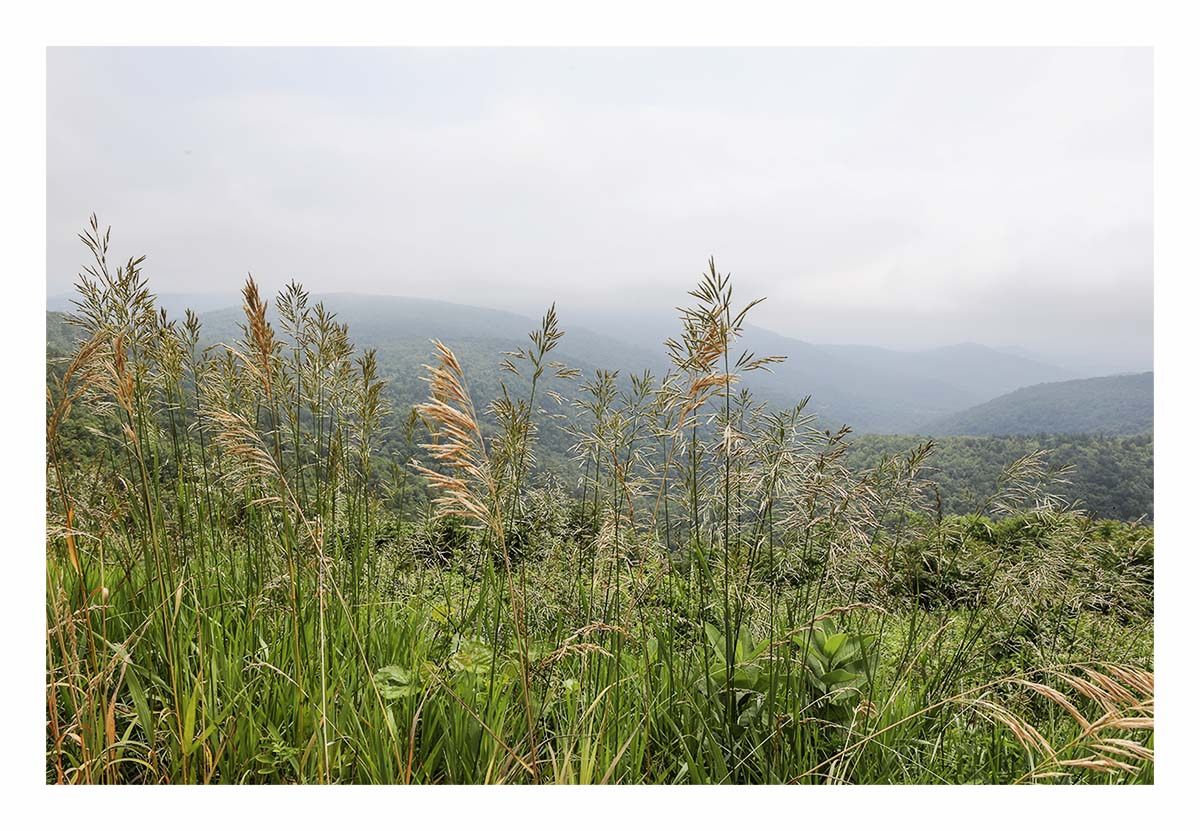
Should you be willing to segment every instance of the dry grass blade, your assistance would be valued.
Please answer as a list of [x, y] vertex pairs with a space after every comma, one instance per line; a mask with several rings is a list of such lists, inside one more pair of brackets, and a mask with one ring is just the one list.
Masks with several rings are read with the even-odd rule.
[[1098, 772], [1136, 775], [1140, 768], [1130, 762], [1153, 764], [1153, 749], [1136, 740], [1112, 735], [1114, 731], [1154, 731], [1153, 698], [1139, 699], [1138, 695], [1153, 692], [1153, 673], [1141, 669], [1105, 664], [1097, 667], [1081, 665], [1075, 672], [1059, 671], [1048, 673], [1104, 712], [1091, 722], [1083, 715], [1081, 707], [1070, 701], [1062, 691], [1048, 685], [1022, 680], [1018, 682], [1068, 712], [1081, 728], [1079, 734], [1049, 756], [1026, 778], [1038, 778], [1065, 769], [1084, 769]]
[[246, 326], [249, 343], [252, 347], [254, 361], [268, 400], [272, 399], [272, 385], [273, 363], [275, 357], [277, 344], [273, 330], [267, 320], [267, 305], [260, 295], [257, 285], [252, 277], [248, 277], [243, 290], [244, 303], [243, 308], [247, 319]]
[[1084, 671], [1092, 681], [1108, 693], [1112, 702], [1116, 705], [1136, 706], [1139, 701], [1138, 696], [1121, 683], [1119, 679], [1098, 670], [1085, 666]]
[[1068, 713], [1082, 729], [1086, 729], [1090, 726], [1090, 722], [1070, 700], [1065, 694], [1051, 686], [1032, 681], [1020, 680], [1018, 683], [1036, 692], [1050, 700]]
[[1050, 743], [1036, 728], [1007, 708], [992, 701], [982, 698], [970, 703], [973, 708], [1008, 728], [1013, 735], [1026, 751], [1032, 755], [1043, 754], [1051, 757], [1055, 757], [1055, 749]]
[[[226, 476], [239, 486], [254, 482], [264, 485], [281, 477], [276, 461], [266, 449], [259, 434], [243, 416], [224, 409], [217, 408], [207, 411], [206, 416], [215, 427], [214, 437], [218, 445], [229, 458], [239, 463], [231, 467]], [[268, 500], [273, 497], [262, 497]]]
[[1061, 760], [1057, 763], [1064, 767], [1073, 767], [1102, 772], [1111, 772], [1118, 770], [1133, 774], [1138, 769], [1128, 764], [1105, 757], [1095, 756], [1090, 758]]
[[436, 471], [414, 459], [409, 464], [423, 476], [438, 495], [434, 501], [439, 513], [468, 517], [502, 535], [495, 498], [497, 487], [491, 472], [483, 437], [461, 365], [451, 349], [435, 339], [434, 344], [438, 362], [435, 366], [426, 365], [431, 398], [414, 408], [420, 418], [430, 425], [433, 441], [421, 445], [437, 463], [452, 470], [449, 474]]

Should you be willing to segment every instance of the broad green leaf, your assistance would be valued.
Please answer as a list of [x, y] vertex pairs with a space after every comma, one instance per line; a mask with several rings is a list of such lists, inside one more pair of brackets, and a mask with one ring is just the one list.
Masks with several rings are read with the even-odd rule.
[[373, 677], [381, 695], [386, 700], [393, 701], [409, 697], [418, 694], [422, 688], [418, 674], [395, 665], [389, 665], [378, 670]]
[[826, 640], [826, 633], [822, 627], [814, 627], [811, 631], [811, 637], [808, 642], [816, 647], [815, 648], [823, 653]]
[[737, 641], [735, 649], [735, 659], [738, 663], [748, 660], [753, 647], [751, 636], [748, 627], [743, 625], [737, 634]]
[[768, 636], [753, 647], [746, 659], [748, 661], [752, 661], [756, 659], [766, 652], [772, 646], [772, 639]]
[[480, 675], [490, 673], [493, 657], [493, 650], [489, 645], [482, 641], [475, 639], [466, 639], [461, 641], [457, 650], [449, 657], [449, 665], [452, 670]]
[[828, 685], [845, 683], [853, 681], [860, 677], [856, 674], [840, 669], [835, 669], [824, 674], [821, 678], [822, 682]]
[[704, 627], [707, 638], [712, 646], [719, 654], [724, 655], [725, 645], [725, 638], [723, 633], [717, 626], [705, 620]]
[[844, 633], [832, 634], [827, 638], [822, 646], [822, 651], [828, 656], [834, 656], [846, 641], [848, 634]]

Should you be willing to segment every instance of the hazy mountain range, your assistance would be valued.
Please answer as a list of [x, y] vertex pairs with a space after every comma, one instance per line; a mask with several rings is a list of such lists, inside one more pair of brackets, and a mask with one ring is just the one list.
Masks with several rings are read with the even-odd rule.
[[[830, 426], [851, 425], [859, 433], [1014, 434], [1025, 432], [1082, 432], [1135, 433], [1152, 429], [1152, 373], [1103, 384], [1078, 379], [1086, 373], [1058, 366], [1028, 354], [967, 343], [920, 351], [903, 351], [871, 346], [814, 344], [749, 325], [739, 346], [760, 355], [785, 355], [786, 361], [746, 379], [747, 386], [773, 406], [786, 407], [811, 394], [811, 408]], [[377, 295], [325, 294], [311, 297], [336, 313], [359, 348], [376, 347], [395, 402], [404, 406], [422, 398], [421, 365], [429, 360], [429, 339], [438, 338], [457, 350], [479, 395], [488, 395], [496, 383], [498, 352], [524, 344], [539, 321], [521, 314], [434, 300]], [[599, 368], [660, 373], [668, 367], [662, 340], [678, 331], [677, 321], [669, 315], [608, 317], [559, 311], [566, 334], [557, 351], [558, 359], [590, 376]], [[222, 294], [160, 295], [159, 304], [177, 318], [189, 307], [201, 315], [205, 342], [213, 343], [237, 338], [241, 312], [238, 298]], [[58, 311], [70, 310], [69, 299], [61, 296], [48, 298], [49, 326], [58, 326]]]
[[1024, 387], [931, 424], [926, 430], [935, 435], [1024, 435], [1066, 433], [1129, 435], [1151, 432], [1153, 428], [1153, 373], [1144, 373], [1071, 380]]

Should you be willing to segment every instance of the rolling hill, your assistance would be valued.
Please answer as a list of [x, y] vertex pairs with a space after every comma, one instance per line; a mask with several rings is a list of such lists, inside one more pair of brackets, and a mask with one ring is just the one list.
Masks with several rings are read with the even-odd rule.
[[[760, 374], [748, 380], [753, 389], [776, 406], [786, 407], [807, 393], [812, 395], [811, 409], [834, 427], [845, 423], [862, 432], [911, 433], [936, 420], [1027, 385], [1079, 377], [1076, 373], [1031, 357], [970, 343], [917, 351], [895, 350], [872, 346], [816, 344], [748, 324], [739, 346], [761, 355], [785, 355], [787, 362], [773, 367], [771, 375]], [[669, 315], [646, 313], [617, 314], [596, 310], [575, 310], [574, 315], [562, 313], [569, 332], [581, 327], [613, 333], [623, 341], [657, 353], [664, 338], [674, 333], [675, 322]]]
[[[749, 325], [739, 346], [761, 355], [784, 355], [788, 360], [745, 379], [744, 383], [773, 408], [787, 408], [811, 394], [811, 410], [830, 428], [848, 424], [861, 433], [908, 433], [1024, 385], [1070, 377], [1065, 370], [973, 343], [911, 353], [874, 347], [818, 345]], [[535, 319], [511, 312], [447, 302], [395, 296], [335, 293], [312, 296], [338, 315], [359, 348], [377, 348], [394, 404], [405, 407], [423, 398], [422, 367], [431, 354], [429, 341], [437, 337], [459, 353], [476, 394], [484, 401], [499, 391], [498, 353], [527, 345], [527, 334], [539, 324]], [[598, 369], [663, 373], [668, 363], [661, 343], [673, 331], [670, 317], [654, 318], [654, 322], [607, 326], [599, 317], [597, 329], [577, 324], [564, 314], [565, 335], [555, 357], [591, 376]], [[238, 336], [242, 312], [236, 305], [201, 312], [203, 340], [208, 343], [229, 342]], [[164, 296], [162, 305], [174, 316], [181, 316], [186, 300], [214, 301], [216, 295]], [[51, 307], [67, 308], [64, 298], [52, 298]]]
[[821, 346], [825, 351], [855, 362], [894, 373], [936, 379], [968, 396], [986, 400], [1024, 386], [1041, 383], [1066, 380], [1077, 376], [1068, 370], [1028, 357], [1011, 354], [975, 343], [962, 343], [932, 349], [908, 352], [861, 346]]
[[931, 421], [969, 407], [1027, 384], [1062, 380], [1071, 376], [1066, 370], [1008, 354], [976, 344], [963, 344], [922, 351], [902, 351], [866, 346], [816, 345], [748, 326], [745, 339], [746, 346], [759, 353], [788, 355], [790, 360], [776, 369], [772, 380], [794, 396], [797, 390], [812, 391], [817, 411], [832, 420], [847, 423], [862, 433], [912, 433]]
[[[931, 473], [952, 511], [969, 511], [991, 491], [1002, 465], [1038, 447], [1054, 450], [1054, 462], [1076, 465], [1078, 478], [1066, 493], [1100, 516], [1128, 519], [1153, 515], [1152, 437], [1114, 438], [1122, 434], [1148, 433], [1152, 427], [1152, 374], [1031, 385], [978, 405], [985, 384], [962, 383], [964, 375], [1008, 367], [989, 382], [994, 386], [1027, 374], [1054, 373], [1054, 367], [970, 345], [914, 354], [867, 347], [823, 347], [751, 327], [743, 344], [761, 354], [787, 354], [788, 361], [750, 379], [750, 387], [773, 404], [784, 408], [811, 391], [814, 407], [829, 427], [848, 423], [856, 429], [847, 463], [860, 469], [875, 465], [881, 452], [898, 453], [920, 442], [916, 434], [940, 435]], [[498, 353], [521, 346], [538, 322], [522, 315], [437, 301], [345, 294], [317, 296], [338, 313], [359, 348], [376, 347], [396, 415], [426, 395], [421, 366], [430, 360], [430, 338], [438, 337], [454, 349], [465, 367], [474, 397], [483, 403], [499, 393]], [[555, 357], [591, 376], [599, 368], [647, 368], [660, 373], [667, 365], [663, 353], [638, 337], [610, 337], [571, 323]], [[204, 343], [232, 342], [240, 336], [241, 309], [225, 308], [202, 313]], [[559, 430], [544, 430], [540, 440], [545, 468], [573, 480], [568, 437]], [[47, 313], [47, 357], [56, 358], [71, 352], [75, 333], [59, 311]], [[402, 459], [409, 451], [395, 430], [385, 432], [383, 455]], [[73, 426], [73, 441], [83, 447], [95, 442], [83, 424]], [[569, 398], [576, 395], [576, 382], [552, 381], [557, 391]], [[1115, 437], [1047, 435], [1092, 432]]]
[[1056, 433], [1108, 435], [1134, 435], [1153, 431], [1153, 372], [1073, 380], [1024, 387], [951, 416], [931, 422], [924, 431], [934, 435], [1030, 435]]

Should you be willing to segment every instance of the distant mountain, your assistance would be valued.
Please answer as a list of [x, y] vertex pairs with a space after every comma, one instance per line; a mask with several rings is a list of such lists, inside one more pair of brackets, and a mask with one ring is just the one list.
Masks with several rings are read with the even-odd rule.
[[822, 346], [824, 350], [883, 370], [937, 379], [977, 399], [977, 403], [1016, 389], [1033, 384], [1067, 380], [1076, 376], [1066, 369], [1026, 357], [1008, 353], [975, 343], [962, 343], [933, 349], [909, 352], [862, 346]]
[[788, 360], [772, 367], [771, 375], [762, 374], [750, 382], [769, 400], [778, 404], [793, 403], [803, 395], [811, 394], [813, 410], [827, 422], [848, 424], [860, 432], [908, 432], [932, 419], [983, 399], [903, 360], [904, 353], [891, 353], [881, 349], [882, 359], [812, 344], [755, 327], [747, 327], [739, 348], [749, 349], [757, 355], [782, 355]]
[[[219, 309], [240, 306], [241, 301], [240, 292], [225, 292], [165, 293], [156, 295], [156, 302], [159, 307], [167, 310], [169, 317], [182, 319], [186, 310], [190, 309], [199, 314]], [[57, 294], [47, 296], [47, 310], [51, 312], [71, 312], [76, 309], [72, 301], [74, 294]]]
[[[810, 409], [830, 428], [848, 424], [861, 433], [907, 433], [1025, 385], [1071, 377], [1064, 369], [970, 343], [914, 353], [873, 347], [817, 345], [749, 325], [738, 347], [761, 355], [783, 355], [787, 361], [743, 379], [746, 386], [773, 408], [787, 408], [811, 395]], [[521, 314], [441, 301], [382, 295], [337, 293], [312, 296], [312, 302], [324, 302], [350, 329], [351, 338], [358, 346], [378, 349], [381, 367], [391, 382], [392, 401], [402, 408], [423, 398], [422, 366], [431, 356], [430, 339], [439, 338], [458, 352], [476, 396], [482, 401], [499, 391], [498, 352], [525, 346], [538, 321]], [[647, 316], [607, 325], [604, 317], [563, 315], [565, 335], [555, 357], [589, 376], [599, 369], [662, 374], [669, 365], [661, 342], [679, 326], [669, 315]], [[172, 316], [181, 317], [185, 306], [202, 309], [203, 338], [206, 343], [229, 342], [239, 336], [240, 304], [220, 295], [168, 295], [160, 302]], [[574, 394], [574, 387], [562, 383], [559, 393]], [[225, 308], [205, 308], [218, 300], [226, 301]], [[578, 325], [580, 319], [598, 324], [596, 328]], [[68, 306], [61, 297], [51, 305]]]
[[[501, 353], [529, 347], [529, 333], [540, 325], [537, 320], [509, 312], [423, 299], [353, 294], [311, 295], [309, 304], [324, 303], [349, 330], [349, 337], [358, 350], [376, 349], [380, 375], [388, 382], [385, 391], [392, 406], [394, 423], [404, 420], [411, 406], [428, 398], [425, 365], [433, 361], [432, 339], [439, 339], [453, 350], [464, 369], [470, 393], [485, 424], [490, 422], [485, 405], [499, 396], [504, 383], [515, 397], [524, 397], [527, 389], [521, 380], [500, 370]], [[656, 359], [652, 353], [594, 333], [569, 330], [551, 357], [581, 371], [583, 379], [594, 377], [597, 368], [646, 368]], [[244, 318], [241, 308], [227, 308], [200, 315], [203, 343], [232, 343], [241, 337], [239, 326]], [[542, 467], [567, 475], [573, 468], [569, 461], [572, 438], [562, 430], [546, 428], [539, 436]], [[549, 374], [542, 380], [542, 389], [550, 389], [568, 401], [580, 396], [577, 380], [561, 379]], [[558, 414], [570, 412], [569, 406], [544, 399], [541, 403]], [[404, 455], [406, 449], [389, 447], [395, 435], [384, 439], [385, 451]]]
[[1121, 374], [1129, 374], [1150, 371], [1152, 367], [1152, 360], [1139, 353], [1130, 353], [1119, 357], [1090, 354], [1049, 354], [1036, 352], [1014, 344], [996, 348], [1001, 352], [1064, 368], [1075, 378], [1087, 378]]
[[1153, 431], [1153, 372], [1040, 384], [1022, 388], [956, 414], [931, 422], [923, 431], [935, 435], [1033, 435], [1047, 433], [1133, 435]]
[[962, 344], [921, 351], [900, 351], [871, 346], [812, 344], [753, 327], [747, 327], [745, 345], [760, 354], [786, 354], [790, 360], [776, 369], [774, 376], [763, 390], [774, 390], [777, 384], [786, 391], [805, 390], [812, 392], [817, 411], [837, 420], [840, 415], [850, 416], [841, 419], [861, 432], [886, 433], [912, 433], [932, 421], [1026, 385], [1072, 378], [1072, 374], [1062, 368], [973, 344]]
[[[1081, 375], [1051, 363], [976, 344], [962, 344], [921, 351], [903, 351], [871, 346], [816, 344], [750, 325], [739, 345], [760, 355], [786, 355], [789, 361], [746, 381], [759, 394], [776, 406], [788, 406], [807, 393], [812, 395], [811, 409], [834, 427], [846, 422], [860, 432], [899, 433], [912, 432], [933, 421], [1029, 384], [1070, 379]], [[594, 330], [610, 332], [626, 342], [659, 352], [662, 341], [679, 327], [669, 313], [617, 315], [601, 310], [575, 310], [572, 315], [563, 314], [570, 332], [573, 319]]]

